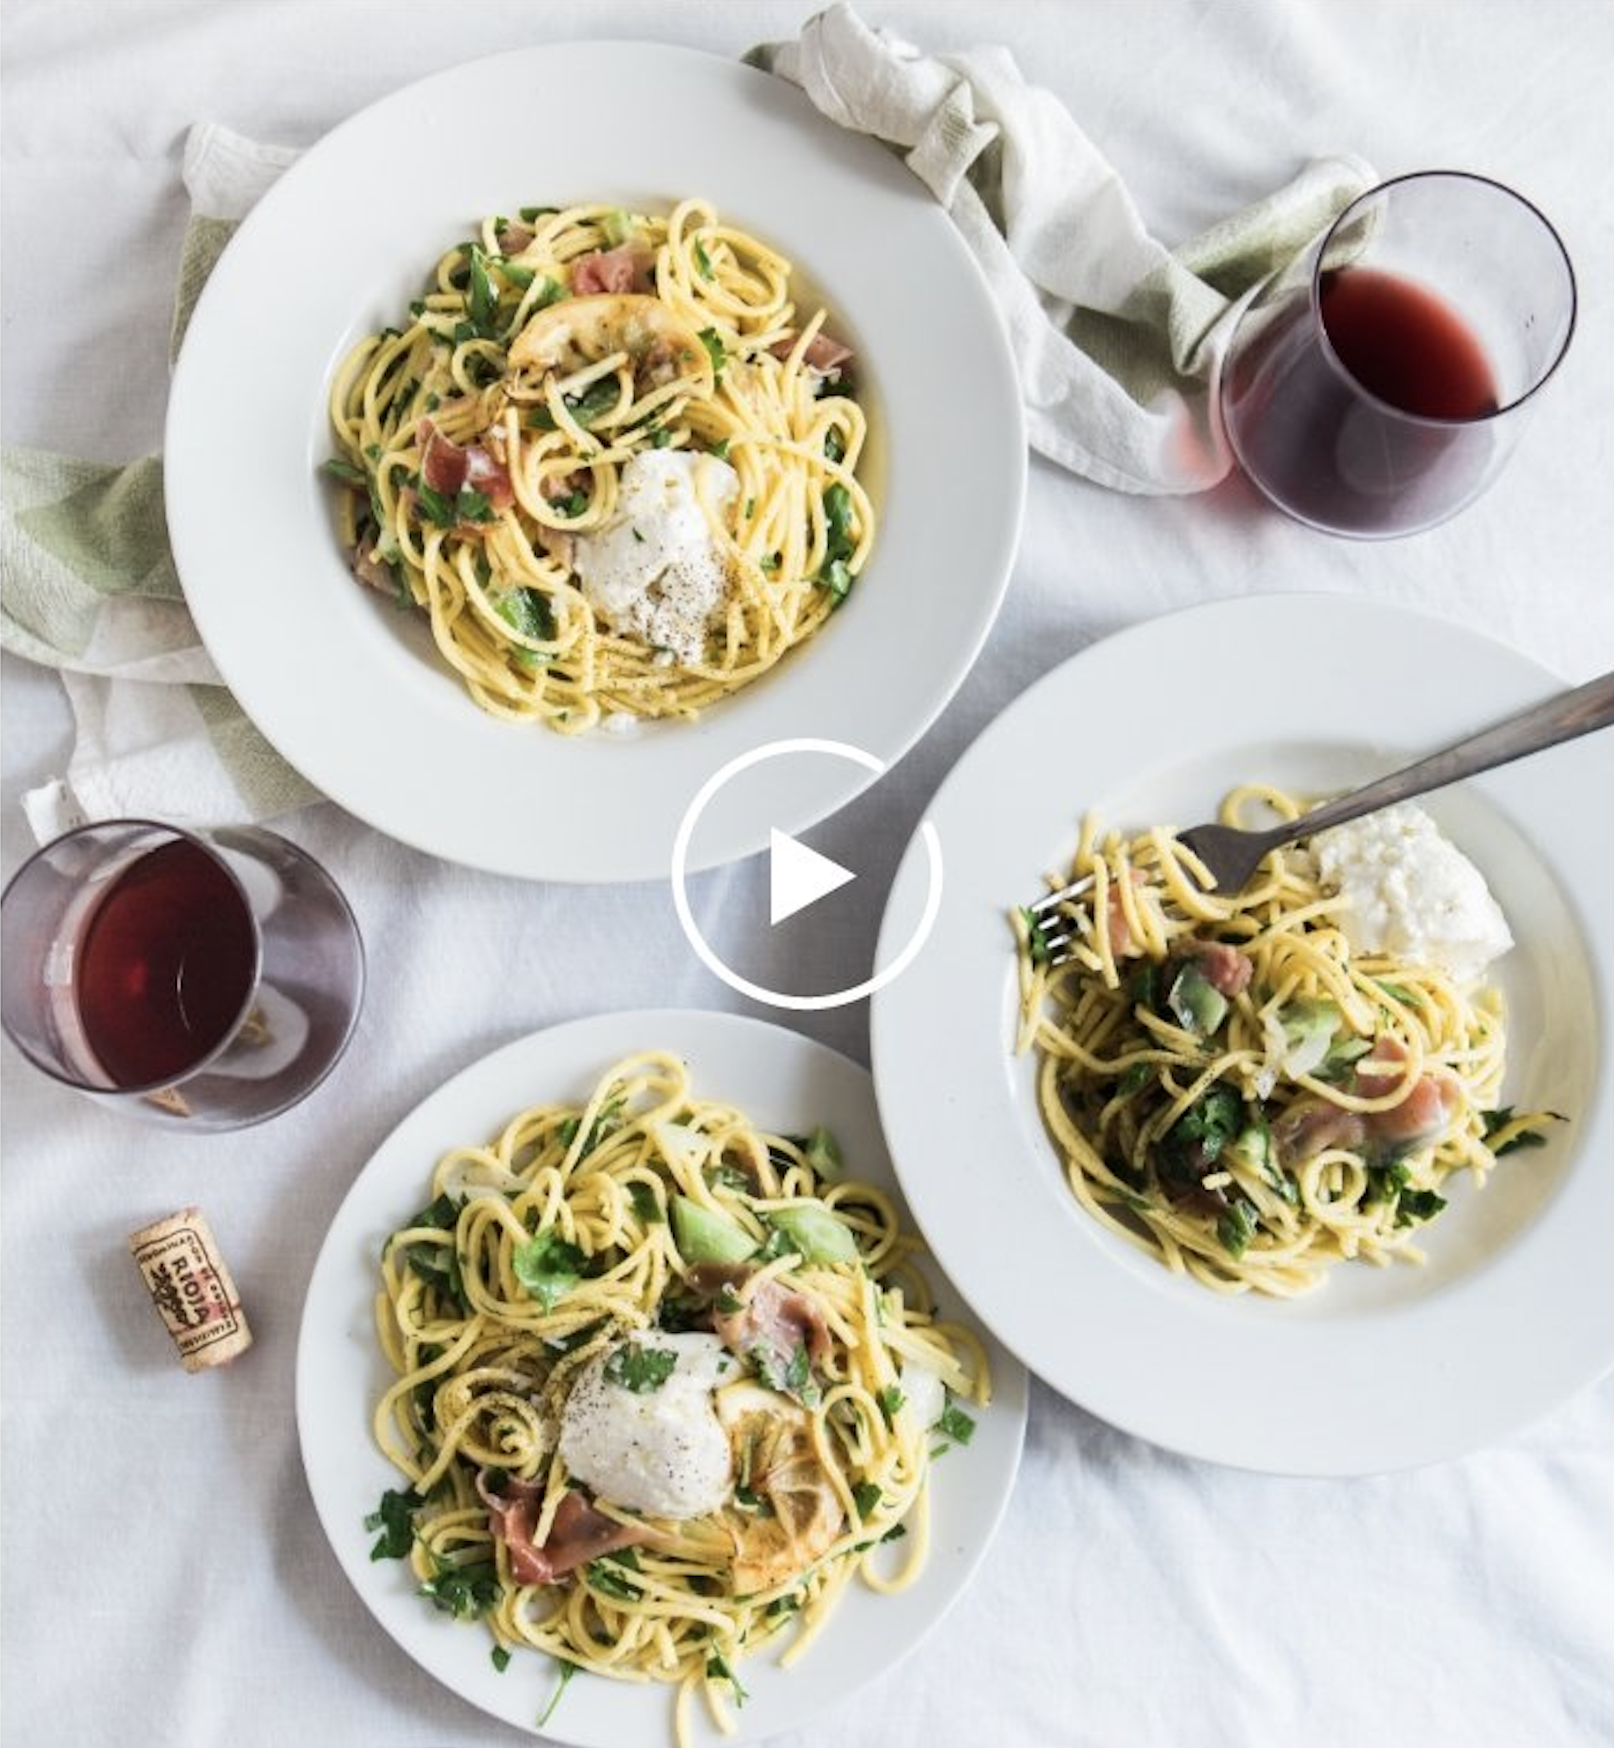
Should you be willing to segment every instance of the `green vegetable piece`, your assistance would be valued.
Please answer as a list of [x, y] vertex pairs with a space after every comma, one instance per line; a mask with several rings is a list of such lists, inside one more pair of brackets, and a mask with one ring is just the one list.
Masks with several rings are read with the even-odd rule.
[[1255, 1233], [1257, 1221], [1256, 1211], [1250, 1203], [1240, 1200], [1231, 1204], [1218, 1221], [1217, 1236], [1224, 1247], [1235, 1260], [1242, 1257]]
[[771, 1228], [784, 1234], [790, 1248], [811, 1264], [831, 1265], [856, 1262], [858, 1254], [855, 1238], [846, 1224], [826, 1208], [810, 1205], [797, 1205], [771, 1210], [767, 1217]]
[[627, 241], [633, 230], [633, 218], [625, 209], [614, 208], [607, 213], [602, 221], [602, 230], [609, 244], [614, 247], [619, 246]]
[[1184, 1029], [1203, 1035], [1213, 1034], [1226, 1018], [1228, 1004], [1226, 998], [1193, 963], [1187, 963], [1178, 971], [1168, 991], [1167, 1004], [1172, 1014]]
[[683, 1195], [671, 1198], [672, 1225], [678, 1247], [687, 1262], [694, 1264], [706, 1263], [731, 1264], [750, 1258], [757, 1248], [755, 1240], [736, 1221]]
[[1290, 1076], [1311, 1075], [1326, 1058], [1343, 1018], [1338, 1008], [1330, 999], [1302, 998], [1284, 1006], [1279, 1016], [1286, 1043], [1283, 1066], [1284, 1072]]
[[518, 1281], [545, 1311], [550, 1311], [581, 1281], [581, 1272], [585, 1259], [582, 1252], [552, 1229], [545, 1229], [513, 1250], [512, 1267]]
[[844, 1158], [838, 1142], [832, 1132], [822, 1125], [815, 1127], [808, 1137], [803, 1151], [806, 1164], [820, 1180], [838, 1180], [844, 1173]]

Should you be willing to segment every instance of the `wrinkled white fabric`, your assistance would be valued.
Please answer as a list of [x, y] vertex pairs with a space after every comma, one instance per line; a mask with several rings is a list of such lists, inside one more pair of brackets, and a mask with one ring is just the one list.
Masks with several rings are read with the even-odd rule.
[[1138, 492], [1177, 493], [1207, 489], [1233, 465], [1215, 404], [1219, 365], [1241, 305], [1268, 274], [1302, 251], [1375, 176], [1365, 160], [1352, 154], [1316, 159], [1280, 188], [1174, 253], [1153, 235], [1123, 181], [1066, 105], [1047, 89], [1027, 81], [1009, 51], [993, 46], [934, 56], [869, 24], [847, 4], [836, 4], [811, 19], [797, 39], [757, 51], [757, 62], [800, 85], [819, 110], [838, 124], [892, 143], [947, 210], [984, 272], [1006, 325], [1018, 367], [1033, 448], [1106, 487]]

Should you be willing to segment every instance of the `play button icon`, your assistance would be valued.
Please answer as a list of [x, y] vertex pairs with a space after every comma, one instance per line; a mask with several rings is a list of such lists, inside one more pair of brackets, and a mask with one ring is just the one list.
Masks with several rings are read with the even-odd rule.
[[855, 879], [853, 872], [776, 828], [771, 828], [769, 847], [770, 926], [774, 926]]
[[[686, 883], [692, 840], [709, 806], [746, 774], [784, 759], [831, 759], [855, 763], [878, 778], [887, 771], [884, 762], [864, 749], [836, 740], [804, 737], [766, 742], [728, 761], [705, 780], [686, 810], [675, 836], [670, 857], [670, 886], [679, 923], [693, 951], [712, 973], [738, 993], [768, 1005], [793, 1010], [824, 1010], [866, 999], [901, 974], [924, 947], [941, 905], [943, 878], [941, 850], [936, 831], [928, 820], [921, 822], [918, 835], [926, 851], [927, 875], [922, 908], [904, 945], [865, 977], [847, 988], [800, 993], [768, 986], [741, 974], [723, 961], [699, 927]], [[766, 826], [769, 857], [769, 924], [772, 929], [860, 876], [770, 823]], [[770, 812], [778, 805], [777, 784], [763, 786], [762, 793]], [[758, 839], [767, 814], [757, 820]]]

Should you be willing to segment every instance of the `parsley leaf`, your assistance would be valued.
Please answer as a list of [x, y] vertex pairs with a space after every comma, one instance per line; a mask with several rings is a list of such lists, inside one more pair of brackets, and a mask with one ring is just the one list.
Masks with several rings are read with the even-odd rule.
[[364, 1518], [364, 1528], [382, 1532], [372, 1548], [370, 1557], [372, 1561], [405, 1558], [409, 1553], [414, 1540], [413, 1514], [424, 1502], [412, 1488], [402, 1492], [388, 1488], [382, 1495], [377, 1509]]
[[637, 1342], [629, 1341], [614, 1351], [604, 1365], [603, 1374], [608, 1381], [635, 1394], [648, 1394], [662, 1387], [675, 1370], [677, 1356], [673, 1350], [642, 1346]]
[[585, 1258], [582, 1252], [552, 1229], [543, 1229], [531, 1239], [516, 1247], [512, 1255], [512, 1267], [518, 1281], [545, 1311], [550, 1311], [579, 1283]]
[[495, 1605], [499, 1599], [500, 1587], [495, 1566], [490, 1560], [461, 1564], [434, 1556], [434, 1575], [419, 1586], [418, 1594], [431, 1600], [437, 1608], [461, 1619], [475, 1618]]
[[559, 1672], [556, 1686], [548, 1701], [536, 1719], [536, 1727], [542, 1729], [547, 1723], [554, 1712], [570, 1681], [578, 1672], [580, 1665], [558, 1658]]

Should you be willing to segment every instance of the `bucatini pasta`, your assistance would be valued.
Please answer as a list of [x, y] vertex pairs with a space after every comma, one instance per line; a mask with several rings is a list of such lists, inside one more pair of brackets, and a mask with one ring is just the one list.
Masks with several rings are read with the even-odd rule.
[[485, 711], [569, 733], [640, 718], [690, 717], [761, 675], [819, 630], [862, 572], [875, 534], [875, 510], [859, 473], [867, 432], [847, 344], [829, 329], [824, 308], [801, 309], [793, 264], [697, 199], [663, 215], [601, 204], [529, 209], [484, 219], [476, 237], [449, 248], [402, 324], [365, 337], [337, 369], [329, 401], [337, 452], [328, 468], [341, 483], [340, 535], [356, 575], [426, 614], [440, 655]]
[[[446, 1612], [484, 1620], [501, 1656], [525, 1646], [551, 1654], [564, 1670], [675, 1686], [678, 1737], [688, 1739], [692, 1699], [704, 1695], [721, 1727], [742, 1690], [741, 1660], [782, 1633], [794, 1635], [782, 1661], [799, 1657], [854, 1579], [886, 1591], [911, 1583], [926, 1559], [930, 1465], [939, 1448], [968, 1439], [974, 1423], [960, 1403], [985, 1404], [991, 1393], [986, 1358], [973, 1333], [938, 1317], [911, 1238], [882, 1190], [846, 1175], [832, 1136], [765, 1134], [742, 1111], [697, 1094], [680, 1059], [654, 1050], [608, 1066], [585, 1101], [533, 1104], [487, 1143], [454, 1149], [435, 1166], [429, 1202], [388, 1240], [376, 1304], [379, 1337], [394, 1379], [375, 1407], [374, 1437], [401, 1477], [371, 1520], [379, 1553], [410, 1559], [423, 1594]], [[896, 1570], [873, 1551], [900, 1537]]]
[[[1076, 1197], [1096, 1218], [1177, 1269], [1221, 1291], [1292, 1295], [1318, 1285], [1339, 1260], [1422, 1260], [1415, 1235], [1447, 1205], [1442, 1188], [1457, 1171], [1481, 1181], [1502, 1152], [1540, 1141], [1550, 1114], [1517, 1115], [1501, 1105], [1505, 1034], [1503, 1006], [1494, 986], [1457, 978], [1437, 963], [1354, 949], [1344, 924], [1342, 897], [1321, 880], [1308, 841], [1273, 853], [1242, 892], [1217, 895], [1202, 864], [1165, 829], [1122, 838], [1091, 815], [1084, 821], [1069, 878], [1092, 877], [1092, 886], [1064, 909], [1074, 936], [1068, 962], [1050, 966], [1044, 917], [1015, 913], [1020, 953], [1020, 1049], [1036, 1053], [1039, 1105]], [[1220, 817], [1239, 825], [1256, 809], [1298, 819], [1301, 803], [1277, 790], [1251, 785], [1226, 797]]]

